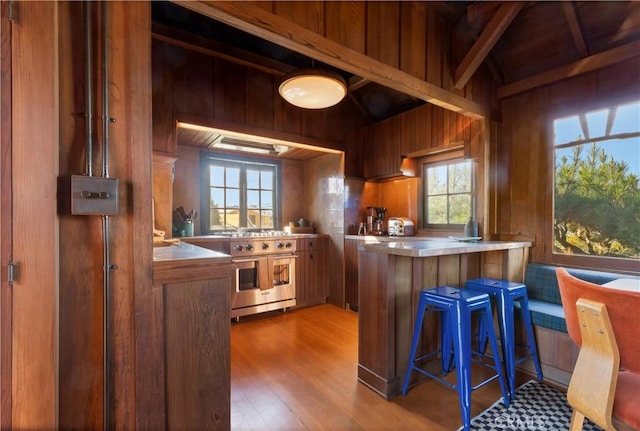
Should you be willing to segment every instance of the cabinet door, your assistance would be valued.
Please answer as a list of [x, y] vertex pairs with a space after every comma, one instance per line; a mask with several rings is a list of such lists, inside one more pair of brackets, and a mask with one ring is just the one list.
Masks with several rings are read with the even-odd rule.
[[328, 295], [328, 285], [326, 273], [326, 238], [305, 238], [298, 241], [297, 279], [296, 294], [296, 300], [297, 306], [307, 306], [326, 302]]
[[309, 295], [313, 303], [322, 303], [326, 302], [328, 294], [328, 286], [326, 274], [326, 250], [308, 251], [309, 269]]
[[163, 285], [164, 293], [164, 301], [166, 396], [167, 429], [228, 429], [230, 422], [230, 326], [231, 289], [232, 279], [230, 276], [216, 279], [187, 281]]

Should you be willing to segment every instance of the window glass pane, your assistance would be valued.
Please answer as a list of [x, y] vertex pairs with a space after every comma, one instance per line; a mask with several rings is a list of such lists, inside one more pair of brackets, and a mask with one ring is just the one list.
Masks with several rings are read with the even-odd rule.
[[447, 224], [447, 195], [442, 195], [440, 196], [432, 196], [428, 197], [428, 224]]
[[609, 109], [608, 109], [591, 112], [586, 114], [586, 116], [589, 132], [589, 137], [592, 138], [605, 136], [606, 128], [606, 124], [609, 113]]
[[213, 186], [217, 186], [221, 187], [224, 186], [224, 168], [220, 166], [211, 166], [210, 169], [210, 185]]
[[259, 218], [259, 214], [260, 214], [259, 210], [255, 209], [249, 209], [247, 212], [247, 227], [252, 228], [256, 228], [260, 227]]
[[229, 187], [239, 187], [240, 181], [240, 169], [236, 168], [227, 168], [226, 171], [226, 186]]
[[450, 195], [449, 206], [449, 224], [463, 224], [467, 222], [471, 213], [471, 198], [469, 194], [463, 194], [459, 195]]
[[260, 195], [258, 191], [254, 190], [248, 190], [247, 193], [247, 208], [251, 209], [252, 208], [260, 208]]
[[[631, 258], [640, 258], [640, 136], [620, 137], [605, 141], [579, 143], [555, 151], [555, 169], [553, 235], [553, 253], [563, 254]], [[616, 113], [614, 125], [627, 121], [626, 125], [619, 125], [617, 133], [623, 130], [627, 133], [639, 133], [638, 117], [634, 118], [628, 114], [639, 106], [634, 104], [610, 110]], [[585, 115], [589, 123], [590, 130], [595, 130], [600, 134], [606, 133], [606, 122], [611, 120], [599, 110]], [[555, 122], [556, 128], [560, 135], [567, 132], [557, 126], [562, 123]]]
[[555, 143], [556, 145], [569, 142], [572, 142], [583, 138], [583, 132], [579, 122], [578, 115], [555, 120], [554, 123], [554, 129]]
[[456, 163], [449, 166], [449, 193], [455, 193], [470, 192], [471, 176], [470, 162], [465, 162], [461, 163]]
[[220, 207], [218, 208], [224, 207], [224, 189], [220, 188], [213, 188], [210, 190], [211, 200], [210, 206], [213, 207]]
[[640, 131], [640, 101], [635, 103], [619, 106], [616, 112], [616, 116], [612, 126], [611, 134], [634, 132]]
[[274, 227], [273, 216], [273, 212], [268, 210], [264, 210], [266, 211], [261, 211], [261, 227], [265, 229], [273, 229]]
[[226, 189], [226, 207], [231, 208], [240, 208], [239, 190], [237, 189]]
[[267, 190], [268, 191], [262, 191], [261, 194], [261, 208], [266, 209], [272, 209], [273, 207], [273, 194], [272, 192]]
[[274, 173], [271, 171], [266, 171], [266, 170], [261, 172], [261, 188], [267, 190], [273, 190], [274, 182]]
[[240, 214], [239, 210], [235, 209], [228, 209], [227, 211], [226, 209], [225, 220], [225, 228], [237, 228], [241, 226], [240, 223]]
[[256, 170], [247, 170], [247, 187], [255, 189], [260, 187], [260, 172]]
[[224, 213], [221, 209], [217, 208], [212, 208], [210, 211], [210, 229], [222, 229], [224, 226]]
[[428, 189], [427, 194], [430, 195], [446, 193], [447, 191], [447, 165], [433, 167], [427, 168], [427, 179]]

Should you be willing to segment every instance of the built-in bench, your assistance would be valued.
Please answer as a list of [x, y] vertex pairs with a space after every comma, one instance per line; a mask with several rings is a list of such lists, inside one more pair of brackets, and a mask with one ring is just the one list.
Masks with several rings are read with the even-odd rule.
[[[567, 329], [556, 275], [556, 266], [531, 263], [527, 265], [524, 282], [526, 284], [533, 324], [539, 326], [566, 333]], [[601, 285], [619, 278], [640, 278], [633, 276], [600, 271], [566, 268], [568, 272], [576, 277], [592, 283]]]

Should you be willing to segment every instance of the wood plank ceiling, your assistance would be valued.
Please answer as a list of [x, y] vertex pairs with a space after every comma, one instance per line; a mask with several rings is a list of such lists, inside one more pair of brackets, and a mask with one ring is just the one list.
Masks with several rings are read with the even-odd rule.
[[[451, 22], [452, 28], [463, 40], [471, 40], [470, 48], [458, 64], [451, 65], [455, 88], [462, 89], [479, 67], [484, 63], [492, 73], [498, 98], [503, 98], [632, 58], [640, 56], [640, 1], [566, 1], [548, 2], [436, 1], [428, 3]], [[204, 34], [193, 29], [209, 27], [197, 21], [212, 22], [208, 19], [193, 12], [182, 11], [180, 15], [189, 15], [188, 26], [181, 25], [172, 19], [178, 6], [167, 3], [153, 4], [153, 26], [154, 38], [179, 45], [280, 76], [300, 67], [307, 67], [314, 62], [307, 53], [303, 54], [293, 51], [294, 46], [285, 47], [263, 39], [223, 25], [224, 31]], [[348, 80], [350, 97], [375, 123], [424, 103], [414, 94], [407, 94], [401, 83], [388, 82], [384, 85], [371, 79], [338, 68], [339, 59], [323, 58], [326, 66], [339, 72]], [[370, 102], [377, 93], [383, 93], [392, 103], [382, 112]]]

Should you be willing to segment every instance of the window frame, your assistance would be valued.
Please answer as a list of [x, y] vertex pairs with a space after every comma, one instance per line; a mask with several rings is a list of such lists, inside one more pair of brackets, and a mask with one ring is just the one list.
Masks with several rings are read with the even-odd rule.
[[[427, 168], [442, 165], [446, 165], [463, 162], [469, 162], [472, 170], [471, 175], [471, 189], [470, 193], [471, 199], [470, 217], [474, 211], [474, 199], [477, 206], [477, 185], [474, 171], [476, 167], [473, 160], [465, 156], [463, 149], [457, 149], [428, 155], [421, 158], [418, 161], [420, 168], [419, 174], [421, 178], [419, 185], [419, 197], [420, 229], [426, 231], [437, 232], [438, 234], [455, 233], [462, 231], [466, 223], [459, 224], [455, 223], [451, 224], [431, 224], [427, 223], [428, 219], [426, 196], [426, 180], [425, 176]], [[477, 221], [477, 213], [473, 216]]]
[[599, 100], [586, 103], [564, 105], [563, 107], [550, 111], [547, 115], [547, 145], [549, 149], [548, 156], [548, 183], [547, 194], [550, 200], [546, 213], [546, 235], [548, 239], [548, 244], [544, 250], [545, 261], [549, 262], [554, 265], [599, 270], [610, 270], [625, 273], [637, 274], [638, 259], [591, 255], [561, 254], [554, 251], [555, 181], [556, 148], [554, 134], [554, 121], [558, 119], [581, 114], [631, 103], [638, 101], [637, 93], [630, 96], [610, 98], [606, 100]]
[[[209, 176], [211, 161], [217, 161], [216, 165], [231, 167], [239, 167], [242, 172], [239, 186], [240, 190], [239, 204], [240, 222], [238, 229], [246, 229], [259, 231], [278, 230], [281, 224], [282, 208], [282, 161], [271, 158], [247, 155], [235, 155], [221, 152], [209, 151], [201, 151], [200, 156], [200, 172], [201, 220], [201, 230], [205, 235], [231, 231], [237, 229], [232, 227], [226, 227], [222, 229], [210, 229], [210, 180]], [[248, 217], [246, 171], [252, 165], [261, 165], [270, 167], [274, 172], [273, 209], [273, 228], [255, 228], [246, 226]]]

